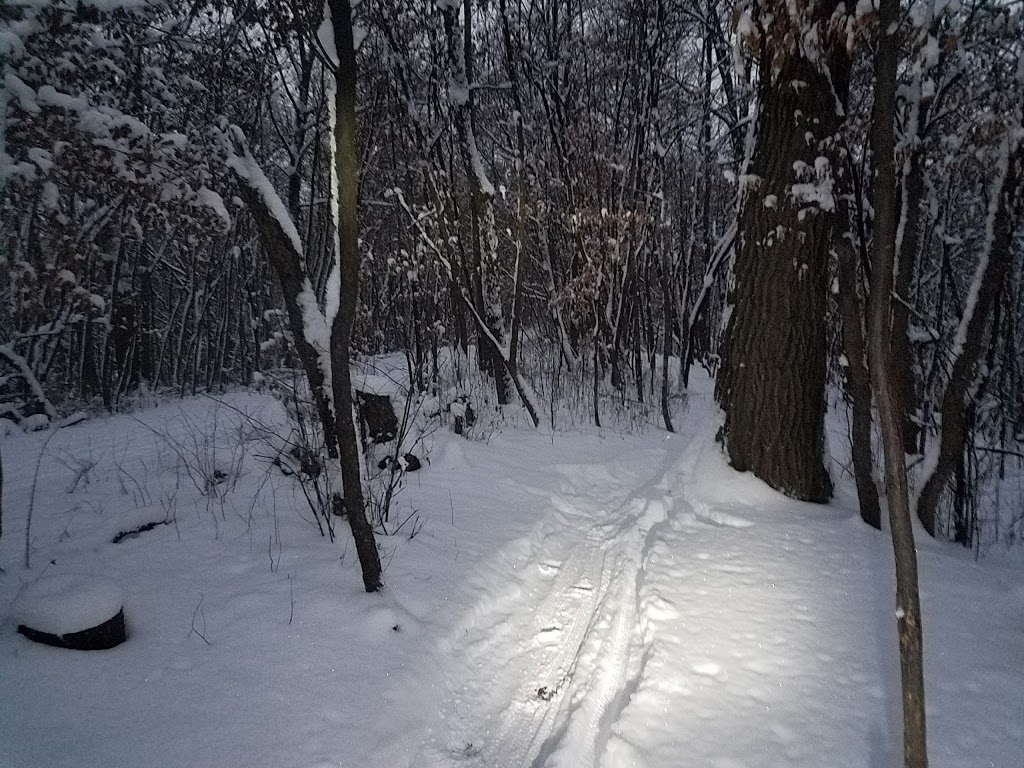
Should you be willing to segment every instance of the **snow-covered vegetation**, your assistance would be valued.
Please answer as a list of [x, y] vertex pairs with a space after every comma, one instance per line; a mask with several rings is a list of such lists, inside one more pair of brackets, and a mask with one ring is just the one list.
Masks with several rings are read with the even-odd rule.
[[113, 728], [124, 728], [133, 764], [400, 765], [866, 765], [1020, 765], [1018, 672], [1006, 663], [1020, 647], [1020, 540], [1024, 534], [1024, 18], [1021, 3], [996, 0], [762, 0], [371, 0], [27, 0], [0, 5], [0, 651], [16, 685], [0, 711], [0, 766], [110, 763]]
[[[839, 483], [839, 501], [829, 507], [794, 502], [728, 467], [715, 445], [709, 381], [699, 375], [678, 432], [584, 427], [555, 431], [477, 424], [484, 432], [466, 438], [453, 433], [446, 413], [426, 444], [424, 469], [406, 476], [381, 543], [386, 587], [380, 596], [365, 596], [350, 542], [321, 536], [296, 478], [275, 467], [259, 426], [287, 424], [281, 402], [267, 394], [236, 392], [216, 400], [199, 396], [60, 429], [42, 454], [44, 434], [16, 434], [3, 439], [5, 531], [0, 544], [0, 660], [5, 690], [0, 712], [0, 751], [5, 765], [57, 767], [115, 763], [136, 766], [524, 766], [893, 766], [900, 754], [892, 561], [887, 537], [860, 522], [850, 481]], [[1015, 767], [1024, 751], [1020, 621], [1024, 611], [1021, 550], [999, 551], [978, 562], [963, 550], [925, 541], [920, 549], [933, 765]], [[112, 579], [121, 589], [130, 640], [112, 651], [68, 651], [35, 644], [16, 634], [9, 608], [38, 579], [87, 577]], [[197, 456], [173, 445], [197, 445], [223, 475], [237, 473], [229, 490], [210, 494], [187, 479]], [[25, 509], [33, 502], [32, 570], [22, 568]], [[37, 462], [41, 479], [30, 497]]]

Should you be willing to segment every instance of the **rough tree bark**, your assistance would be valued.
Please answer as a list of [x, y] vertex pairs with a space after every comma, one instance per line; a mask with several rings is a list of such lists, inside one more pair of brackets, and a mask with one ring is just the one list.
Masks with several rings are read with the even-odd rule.
[[[3, 469], [2, 452], [0, 452], [0, 540], [2, 540], [3, 530], [3, 509], [4, 478]], [[1, 568], [0, 572], [2, 572]]]
[[520, 337], [523, 306], [523, 286], [526, 275], [526, 218], [525, 203], [527, 174], [524, 118], [524, 111], [520, 89], [520, 85], [509, 22], [506, 0], [499, 0], [499, 12], [505, 56], [506, 70], [509, 78], [515, 111], [516, 131], [517, 210], [516, 215], [516, 258], [514, 276], [513, 301], [511, 315], [508, 361], [518, 371]]
[[[836, 213], [831, 180], [836, 168], [829, 158], [841, 123], [849, 76], [849, 63], [842, 37], [828, 30], [828, 22], [838, 4], [837, 0], [810, 2], [806, 18], [793, 22], [784, 3], [774, 0], [762, 6], [758, 14], [760, 62], [759, 106], [753, 155], [741, 183], [744, 188], [740, 214], [732, 314], [728, 322], [716, 395], [727, 416], [722, 434], [732, 467], [751, 472], [785, 495], [822, 503], [832, 498], [832, 481], [823, 463], [826, 367], [826, 308], [828, 265]], [[816, 27], [821, 49], [814, 58], [793, 41], [809, 35], [806, 26]]]
[[886, 492], [896, 569], [896, 611], [900, 653], [904, 731], [904, 761], [906, 768], [927, 768], [925, 700], [923, 669], [923, 641], [916, 552], [914, 543], [903, 435], [904, 414], [900, 410], [891, 371], [891, 323], [897, 225], [896, 173], [895, 164], [896, 72], [900, 45], [896, 37], [900, 0], [881, 0], [879, 8], [879, 37], [875, 63], [875, 86], [871, 131], [871, 146], [875, 171], [873, 200], [875, 212], [873, 223], [868, 328], [868, 349], [871, 380], [881, 425], [886, 471]]
[[[922, 88], [923, 73], [917, 68], [910, 90], [910, 108], [904, 133], [909, 139], [900, 182], [900, 228], [897, 232], [894, 301], [892, 308], [891, 342], [895, 393], [900, 411], [904, 416], [904, 440], [906, 453], [915, 454], [922, 448], [923, 436], [919, 414], [921, 384], [915, 371], [913, 350], [910, 342], [911, 290], [917, 269], [923, 225], [926, 157], [924, 140], [929, 128], [929, 117], [933, 104], [933, 95], [928, 95]], [[932, 10], [934, 15], [927, 32], [938, 39], [943, 15]], [[940, 68], [948, 53], [940, 47], [939, 56]]]

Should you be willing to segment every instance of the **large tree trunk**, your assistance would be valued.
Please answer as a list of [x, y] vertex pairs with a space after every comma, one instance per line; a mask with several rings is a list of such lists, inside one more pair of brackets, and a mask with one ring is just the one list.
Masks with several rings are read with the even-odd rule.
[[904, 760], [906, 768], [927, 768], [925, 697], [923, 671], [923, 642], [916, 553], [913, 534], [903, 436], [904, 413], [900, 409], [892, 375], [890, 334], [897, 225], [895, 154], [895, 100], [898, 42], [896, 36], [899, 0], [881, 0], [879, 14], [880, 32], [875, 64], [875, 89], [871, 133], [871, 145], [875, 168], [871, 276], [869, 304], [869, 367], [882, 431], [890, 527], [896, 567], [896, 611], [900, 653], [904, 731]]
[[[764, 21], [774, 9], [777, 19], [787, 19], [785, 5], [773, 3], [761, 9], [762, 23], [769, 24], [769, 33], [761, 35], [762, 57], [759, 108], [753, 157], [744, 177], [732, 312], [726, 333], [722, 367], [716, 394], [726, 413], [723, 435], [731, 465], [741, 471], [750, 471], [776, 489], [796, 498], [825, 503], [832, 495], [832, 481], [823, 463], [826, 367], [826, 308], [828, 265], [836, 214], [831, 181], [838, 168], [827, 160], [840, 124], [849, 71], [844, 45], [824, 30], [824, 22], [817, 23], [828, 61], [817, 65], [797, 49], [771, 49], [786, 34], [772, 26], [785, 21]], [[809, 17], [827, 21], [837, 3], [818, 3]]]
[[359, 297], [360, 257], [358, 238], [358, 211], [359, 157], [356, 112], [356, 86], [357, 74], [350, 5], [348, 0], [329, 0], [336, 47], [339, 59], [336, 81], [335, 159], [338, 179], [338, 225], [340, 273], [340, 293], [338, 309], [331, 327], [332, 381], [345, 508], [355, 542], [366, 592], [374, 592], [382, 586], [380, 561], [374, 534], [366, 518], [360, 473], [358, 439], [354, 421], [349, 356], [349, 347]]

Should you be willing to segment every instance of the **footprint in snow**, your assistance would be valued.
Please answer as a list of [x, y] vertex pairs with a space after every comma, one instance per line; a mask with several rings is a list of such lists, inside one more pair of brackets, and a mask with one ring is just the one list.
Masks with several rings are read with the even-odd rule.
[[754, 568], [747, 566], [727, 564], [719, 564], [714, 566], [714, 570], [722, 573], [741, 574], [750, 574], [755, 572]]
[[641, 607], [649, 618], [655, 620], [670, 620], [679, 617], [679, 612], [670, 602], [659, 596], [651, 596], [643, 599], [641, 603]]
[[552, 624], [541, 629], [537, 636], [537, 643], [541, 645], [549, 645], [559, 642], [562, 628], [559, 624]]
[[761, 675], [772, 675], [779, 669], [777, 664], [767, 660], [759, 660], [755, 659], [746, 662], [742, 665], [745, 670]]
[[722, 670], [720, 665], [713, 662], [708, 661], [695, 664], [692, 667], [692, 671], [699, 675], [712, 678], [716, 678], [721, 674]]
[[547, 578], [554, 577], [560, 569], [560, 564], [551, 562], [543, 562], [538, 564], [538, 571], [541, 576]]

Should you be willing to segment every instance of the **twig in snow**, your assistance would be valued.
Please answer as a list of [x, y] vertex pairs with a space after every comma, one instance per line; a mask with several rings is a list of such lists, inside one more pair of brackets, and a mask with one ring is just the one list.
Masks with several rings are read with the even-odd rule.
[[[205, 615], [201, 610], [201, 606], [205, 596], [201, 593], [199, 601], [193, 613], [191, 631], [201, 638], [208, 646], [213, 644], [205, 637], [206, 628]], [[202, 633], [196, 626], [196, 615], [200, 615], [202, 619], [203, 629]]]
[[47, 446], [57, 432], [54, 428], [44, 442], [36, 463], [30, 495], [29, 503], [27, 513], [25, 543], [25, 569], [30, 569], [30, 554], [31, 526], [34, 506], [34, 502], [40, 468], [42, 459], [46, 452]]
[[288, 623], [290, 626], [293, 621], [295, 604], [294, 597], [294, 582], [292, 574], [288, 574], [290, 593], [290, 611]]

